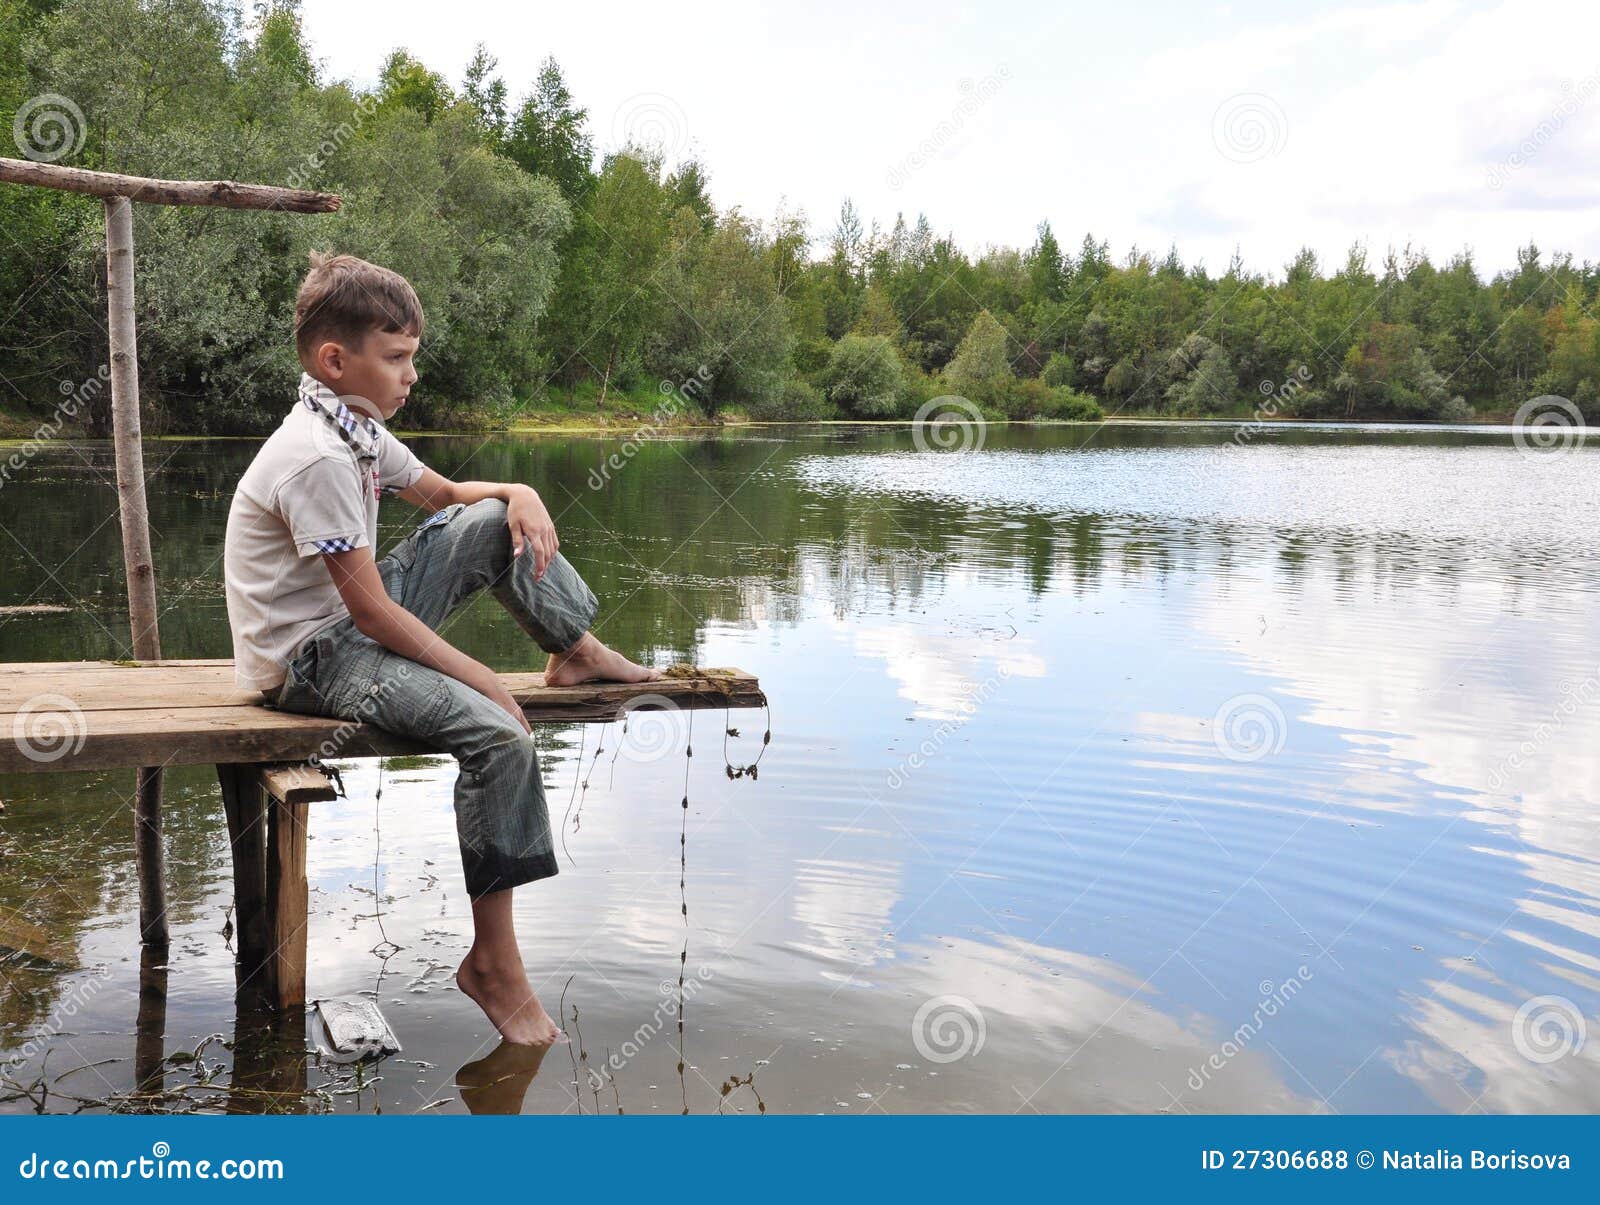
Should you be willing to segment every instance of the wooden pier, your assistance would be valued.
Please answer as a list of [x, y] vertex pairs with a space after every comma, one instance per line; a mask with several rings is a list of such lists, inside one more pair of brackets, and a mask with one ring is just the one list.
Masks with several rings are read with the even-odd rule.
[[[214, 764], [219, 776], [232, 850], [238, 943], [237, 981], [279, 1008], [299, 1007], [306, 1000], [307, 838], [312, 804], [336, 798], [330, 776], [314, 762], [386, 755], [440, 754], [445, 751], [359, 722], [282, 712], [261, 703], [260, 694], [235, 687], [231, 659], [0, 663], [0, 724], [12, 739], [0, 741], [0, 773], [30, 773]], [[701, 669], [692, 676], [674, 676], [640, 684], [598, 683], [548, 688], [538, 672], [502, 673], [500, 679], [531, 722], [606, 722], [633, 708], [758, 708], [766, 702], [756, 677], [735, 669]]]

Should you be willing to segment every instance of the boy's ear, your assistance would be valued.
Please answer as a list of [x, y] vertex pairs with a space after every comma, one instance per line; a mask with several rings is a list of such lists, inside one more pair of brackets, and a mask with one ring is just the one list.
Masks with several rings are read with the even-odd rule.
[[324, 341], [316, 346], [312, 356], [313, 364], [316, 370], [316, 375], [323, 379], [337, 380], [342, 376], [347, 364], [347, 353], [345, 348], [336, 341]]

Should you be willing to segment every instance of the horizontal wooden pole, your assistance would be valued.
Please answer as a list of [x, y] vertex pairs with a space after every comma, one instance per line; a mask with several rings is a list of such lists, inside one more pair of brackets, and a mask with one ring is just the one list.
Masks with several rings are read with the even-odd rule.
[[277, 186], [226, 181], [186, 181], [153, 179], [0, 157], [0, 182], [49, 188], [104, 197], [126, 197], [137, 202], [181, 206], [206, 206], [236, 209], [271, 210], [305, 213], [327, 213], [339, 210], [341, 202], [339, 195]]

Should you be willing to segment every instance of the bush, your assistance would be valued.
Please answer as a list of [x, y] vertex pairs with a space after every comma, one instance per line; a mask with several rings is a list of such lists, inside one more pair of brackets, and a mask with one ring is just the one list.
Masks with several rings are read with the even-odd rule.
[[891, 341], [885, 336], [846, 335], [835, 344], [820, 380], [825, 398], [853, 417], [870, 418], [888, 417], [896, 412], [905, 382], [899, 358]]
[[1029, 379], [1015, 379], [1004, 382], [996, 389], [976, 391], [981, 395], [974, 399], [996, 407], [1010, 419], [1030, 419], [1042, 416], [1051, 404], [1052, 389], [1041, 380]]
[[1066, 387], [1053, 388], [1037, 379], [1017, 379], [995, 386], [975, 390], [968, 396], [986, 409], [997, 410], [1007, 418], [1015, 420], [1041, 419], [1095, 421], [1103, 417], [1099, 404], [1090, 396]]
[[795, 368], [804, 375], [813, 376], [823, 370], [827, 363], [831, 352], [832, 344], [825, 338], [798, 340], [793, 348], [792, 357]]
[[1104, 418], [1103, 409], [1093, 397], [1070, 388], [1063, 387], [1051, 389], [1048, 403], [1040, 417], [1066, 421], [1098, 422]]
[[832, 417], [834, 412], [817, 388], [800, 379], [789, 379], [783, 383], [775, 396], [747, 406], [751, 419], [758, 421], [803, 421]]
[[1049, 387], [1071, 387], [1076, 385], [1078, 372], [1076, 364], [1071, 357], [1058, 352], [1050, 356], [1041, 374], [1041, 378]]

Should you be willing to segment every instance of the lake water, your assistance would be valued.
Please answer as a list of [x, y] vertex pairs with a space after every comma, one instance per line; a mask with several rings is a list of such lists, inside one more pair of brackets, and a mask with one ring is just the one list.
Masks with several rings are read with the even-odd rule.
[[[0, 942], [53, 950], [0, 954], [0, 1061], [9, 1111], [120, 1107], [147, 1107], [413, 1112], [1305, 1111], [1592, 1111], [1600, 1107], [1600, 571], [1600, 437], [1567, 451], [1525, 451], [1506, 430], [1292, 428], [1176, 425], [989, 429], [979, 451], [919, 451], [906, 429], [772, 426], [729, 437], [648, 441], [630, 457], [619, 440], [413, 438], [419, 456], [452, 477], [532, 482], [550, 502], [566, 552], [602, 597], [601, 637], [643, 660], [738, 666], [762, 677], [772, 733], [756, 778], [727, 776], [762, 751], [763, 712], [701, 712], [684, 716], [542, 730], [545, 776], [564, 852], [559, 876], [518, 891], [518, 925], [531, 978], [575, 1039], [536, 1065], [507, 1050], [450, 978], [471, 937], [453, 824], [449, 759], [389, 761], [344, 762], [348, 799], [312, 806], [309, 994], [374, 993], [405, 1050], [361, 1072], [304, 1056], [304, 1034], [234, 1010], [226, 826], [210, 767], [167, 771], [171, 948], [166, 968], [139, 965], [128, 772], [0, 778]], [[57, 603], [70, 610], [0, 621], [0, 659], [127, 656], [111, 451], [104, 444], [49, 448], [0, 489], [0, 604]], [[219, 561], [228, 500], [255, 442], [152, 443], [146, 451], [166, 657], [230, 655]], [[543, 658], [492, 600], [480, 597], [446, 635], [500, 670], [542, 668]], [[385, 547], [419, 517], [392, 500], [382, 512]]]

